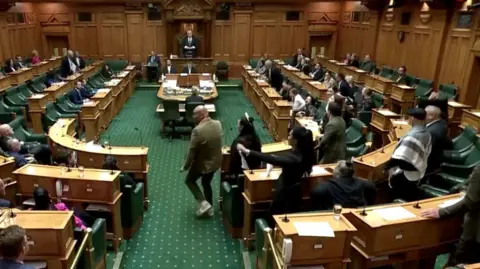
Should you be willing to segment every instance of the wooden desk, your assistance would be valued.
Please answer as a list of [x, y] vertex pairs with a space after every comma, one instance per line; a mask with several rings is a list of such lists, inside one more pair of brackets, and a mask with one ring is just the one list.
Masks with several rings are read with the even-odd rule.
[[379, 149], [356, 158], [355, 157], [353, 161], [354, 165], [355, 176], [376, 182], [385, 179], [385, 175], [383, 173], [385, 164], [390, 160], [394, 150], [397, 146], [397, 142], [393, 142]]
[[[274, 168], [268, 176], [266, 173], [266, 169], [261, 169], [248, 171], [244, 171], [245, 176], [244, 185], [244, 193], [242, 194], [244, 199], [244, 216], [243, 233], [244, 243], [247, 248], [251, 246], [253, 222], [254, 222], [254, 212], [266, 211], [274, 195], [276, 182], [281, 172], [281, 168]], [[321, 182], [331, 177], [333, 169], [336, 164], [331, 165], [318, 165], [314, 166], [313, 170], [308, 180], [302, 183], [302, 195], [306, 198], [310, 197], [311, 190]]]
[[213, 58], [171, 58], [172, 65], [176, 68], [177, 72], [181, 72], [183, 69], [187, 64], [187, 63], [191, 62], [197, 71], [197, 72], [202, 73], [212, 73], [214, 72], [213, 63]]
[[[416, 202], [369, 207], [365, 211], [366, 215], [362, 213], [362, 209], [345, 214], [347, 218], [358, 230], [352, 244], [353, 248], [351, 268], [371, 268], [387, 264], [403, 264], [402, 268], [426, 268], [424, 261], [433, 267], [436, 256], [445, 253], [448, 245], [458, 240], [460, 236], [463, 214], [455, 217], [439, 219], [427, 219], [420, 216], [422, 210], [428, 208], [437, 208], [446, 201], [458, 199], [461, 194], [455, 194], [418, 201], [419, 208], [415, 208]], [[411, 217], [394, 220], [387, 219], [378, 211], [390, 208], [399, 208], [408, 212]]]
[[[44, 261], [49, 269], [68, 269], [75, 256], [74, 248], [76, 243], [73, 233], [73, 211], [23, 211], [15, 210], [16, 217], [14, 219], [15, 223], [25, 229], [29, 246], [29, 251], [24, 261]], [[7, 223], [0, 221], [0, 229], [4, 229]]]
[[364, 84], [365, 82], [365, 78], [368, 73], [365, 71], [361, 69], [356, 68], [352, 66], [343, 66], [342, 71], [345, 75], [346, 76], [352, 76], [353, 80], [355, 83]]
[[388, 136], [390, 142], [394, 142], [397, 141], [411, 130], [411, 125], [406, 121], [394, 119], [391, 119], [390, 130]]
[[252, 100], [251, 100], [254, 107], [258, 114], [262, 117], [264, 112], [262, 110], [264, 106], [263, 105], [263, 100], [264, 88], [269, 88], [270, 86], [265, 80], [261, 79], [254, 79], [252, 85], [253, 92], [252, 92], [251, 96]]
[[[397, 112], [397, 111], [401, 114], [406, 114], [408, 109], [414, 107], [415, 101], [415, 88], [406, 85], [402, 85], [392, 84], [391, 89], [391, 95], [390, 110]], [[399, 110], [396, 108], [400, 108]]]
[[337, 74], [343, 71], [343, 67], [347, 66], [348, 65], [342, 62], [339, 62], [335, 60], [329, 60], [325, 62], [327, 69]]
[[53, 68], [49, 62], [47, 61], [43, 61], [39, 63], [31, 66], [33, 74], [34, 75], [38, 76], [49, 71], [50, 68]]
[[33, 131], [36, 133], [44, 133], [43, 125], [42, 122], [45, 111], [46, 104], [48, 103], [48, 94], [34, 94], [30, 97], [28, 97], [29, 111], [30, 116], [32, 123]]
[[[172, 94], [167, 94], [164, 83], [162, 83], [162, 84], [158, 91], [157, 96], [158, 97], [163, 100], [174, 100], [180, 102], [184, 102], [187, 97], [191, 95], [191, 88], [178, 88], [172, 89]], [[212, 87], [211, 91], [203, 91], [201, 88], [199, 94], [203, 97], [204, 101], [210, 101], [218, 97], [218, 93], [216, 88], [215, 85], [211, 79], [210, 82], [211, 82], [213, 87]], [[175, 77], [172, 77], [172, 82], [173, 80], [177, 81], [178, 77], [178, 75], [176, 80]], [[199, 76], [203, 76], [200, 74], [194, 74]], [[177, 83], [178, 82], [173, 83], [176, 85]]]
[[105, 130], [113, 118], [114, 117], [113, 106], [114, 106], [113, 101], [113, 97], [112, 90], [108, 88], [101, 88], [103, 89], [98, 89], [94, 96], [93, 95], [90, 99], [93, 101], [98, 101], [99, 103], [99, 108], [100, 114], [99, 123], [102, 127]]
[[324, 67], [328, 66], [327, 65], [327, 63], [330, 58], [324, 55], [316, 55], [315, 57], [316, 61], [322, 65]]
[[104, 147], [90, 143], [86, 143], [80, 142], [73, 137], [74, 129], [74, 119], [60, 119], [49, 129], [49, 143], [54, 155], [63, 149], [68, 149], [77, 152], [77, 164], [85, 167], [94, 168], [102, 168], [106, 155], [110, 155], [116, 158], [119, 168], [123, 171], [133, 173], [136, 179], [143, 181], [145, 189], [144, 198], [145, 196], [145, 205], [148, 206], [148, 182], [147, 182], [148, 168], [147, 156], [149, 148], [140, 146], [116, 146]]
[[81, 122], [85, 129], [85, 137], [86, 141], [90, 141], [95, 140], [98, 138], [102, 125], [100, 121], [100, 105], [99, 107], [100, 101], [90, 100], [89, 102], [85, 102], [82, 106], [80, 114], [80, 118]]
[[[389, 140], [388, 135], [389, 132], [391, 127], [391, 119], [397, 119], [401, 117], [402, 116], [398, 114], [391, 111], [387, 109], [372, 109], [372, 119], [370, 125], [372, 127], [372, 131], [376, 133], [381, 137], [381, 141], [380, 146], [383, 145], [387, 144]], [[375, 143], [375, 147], [379, 145], [379, 143]]]
[[271, 135], [272, 133], [273, 123], [274, 119], [273, 115], [274, 107], [274, 102], [282, 99], [282, 96], [273, 88], [269, 87], [265, 87], [261, 89], [263, 89], [262, 100], [263, 107], [261, 116], [265, 126], [266, 126], [270, 133]]
[[463, 110], [463, 113], [460, 125], [460, 127], [465, 128], [466, 126], [470, 126], [479, 132], [480, 130], [480, 110], [476, 109], [472, 110]]
[[99, 65], [90, 65], [86, 66], [83, 70], [82, 68], [80, 71], [84, 76], [89, 77], [90, 77], [95, 74], [97, 70], [96, 70]]
[[2, 93], [7, 90], [7, 89], [11, 87], [12, 81], [12, 77], [8, 75], [4, 76], [0, 76], [0, 93]]
[[14, 84], [20, 84], [32, 78], [34, 74], [32, 68], [25, 68], [9, 73], [9, 75], [11, 78], [11, 83]]
[[70, 90], [73, 88], [69, 88], [69, 84], [65, 82], [57, 82], [59, 83], [54, 83], [49, 87], [45, 89], [44, 89], [43, 93], [46, 94], [47, 94], [47, 102], [55, 102], [58, 97], [65, 94]]
[[[47, 190], [53, 198], [57, 198], [80, 207], [84, 203], [107, 205], [109, 211], [112, 215], [113, 239], [115, 251], [119, 246], [123, 236], [121, 221], [121, 208], [120, 199], [122, 195], [120, 191], [120, 181], [119, 179], [120, 171], [114, 171], [85, 168], [83, 177], [77, 168], [73, 168], [69, 171], [62, 173], [62, 167], [32, 164], [28, 164], [14, 171], [18, 191], [17, 195], [23, 198], [32, 196], [35, 187], [41, 186]], [[56, 188], [59, 184], [63, 190], [61, 196], [57, 193]]]
[[64, 77], [64, 81], [68, 84], [67, 89], [73, 89], [75, 85], [75, 82], [83, 78], [85, 76], [81, 73], [76, 73], [74, 74], [69, 76], [65, 78]]
[[302, 117], [304, 118], [296, 117], [295, 119], [297, 123], [298, 124], [308, 129], [312, 132], [312, 134], [314, 141], [318, 140], [324, 135], [320, 133], [319, 126], [317, 122], [312, 120], [312, 118], [308, 117]]
[[448, 117], [449, 121], [454, 122], [460, 123], [461, 119], [462, 119], [463, 111], [471, 109], [471, 106], [460, 103], [453, 101], [448, 101]]
[[303, 85], [308, 92], [314, 97], [319, 99], [320, 100], [326, 100], [328, 99], [327, 94], [327, 90], [328, 90], [321, 82], [317, 81], [307, 81], [307, 82], [303, 84]]
[[371, 88], [381, 94], [385, 95], [389, 95], [391, 92], [391, 88], [394, 81], [384, 78], [378, 75], [372, 74], [367, 74], [365, 77], [365, 86]]
[[[344, 216], [340, 216], [340, 220], [335, 220], [332, 213], [318, 213], [296, 214], [288, 215], [288, 222], [284, 222], [285, 215], [276, 215], [273, 217], [275, 222], [274, 247], [282, 254], [283, 243], [285, 239], [291, 239], [293, 248], [292, 251], [291, 259], [285, 263], [292, 265], [313, 265], [317, 266], [321, 265], [327, 268], [346, 268], [346, 264], [344, 261], [348, 260], [350, 256], [350, 246], [354, 233], [358, 230]], [[298, 222], [325, 222], [334, 230], [335, 237], [330, 237], [300, 236], [294, 224]]]

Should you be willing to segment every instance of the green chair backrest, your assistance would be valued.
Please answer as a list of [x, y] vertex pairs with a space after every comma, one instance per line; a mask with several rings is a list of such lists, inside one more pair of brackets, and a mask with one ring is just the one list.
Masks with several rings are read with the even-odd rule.
[[356, 146], [361, 142], [365, 142], [363, 138], [363, 128], [366, 128], [366, 126], [363, 122], [355, 118], [351, 120], [351, 125], [347, 128], [346, 133], [346, 142], [345, 142], [347, 145]]
[[293, 57], [289, 56], [291, 57], [287, 57], [283, 58], [284, 63], [288, 65], [292, 65], [293, 63]]
[[371, 98], [375, 108], [379, 108], [383, 106], [384, 102], [384, 96], [382, 94], [375, 92], [374, 91]]
[[108, 64], [113, 71], [117, 72], [122, 70], [128, 65], [128, 61], [126, 60], [121, 59], [118, 59], [114, 60], [107, 60], [106, 59], [105, 64]]
[[466, 126], [466, 127], [462, 133], [457, 137], [453, 139], [453, 150], [462, 150], [468, 147], [469, 147], [475, 143], [477, 139], [476, 133], [477, 133], [475, 129], [470, 126]]
[[411, 75], [406, 75], [407, 79], [407, 83], [408, 81], [407, 85], [412, 87], [418, 84], [418, 79], [415, 77]]
[[197, 106], [202, 105], [204, 104], [200, 102], [192, 102], [190, 103], [186, 103], [185, 106], [185, 116], [188, 123], [194, 123], [193, 115], [193, 111]]
[[396, 81], [398, 79], [399, 75], [397, 71], [398, 70], [393, 70], [389, 76], [387, 78], [393, 81]]
[[29, 97], [33, 95], [34, 94], [30, 91], [25, 83], [23, 83], [18, 86], [17, 87], [18, 91], [24, 96], [28, 98]]
[[389, 77], [392, 72], [392, 71], [389, 67], [385, 66], [383, 67], [382, 68], [379, 74], [379, 75], [385, 78]]
[[24, 126], [25, 122], [24, 121], [24, 117], [17, 117], [16, 119], [9, 123], [9, 124], [12, 128], [14, 132], [13, 137], [17, 138], [20, 141], [26, 141], [26, 138], [24, 130]]
[[450, 99], [455, 98], [455, 97], [457, 93], [457, 86], [452, 84], [441, 84], [439, 87], [439, 98], [445, 98]]
[[24, 99], [21, 96], [17, 88], [11, 88], [6, 91], [6, 97], [8, 98], [16, 104], [20, 104], [24, 103]]
[[257, 64], [260, 59], [252, 58], [249, 60], [249, 64], [252, 68], [256, 68]]
[[480, 162], [480, 140], [477, 139], [477, 140], [474, 147], [473, 146], [472, 150], [465, 160], [465, 165], [469, 165], [474, 164]]
[[217, 62], [216, 66], [217, 70], [224, 70], [224, 69], [228, 70], [228, 64], [224, 61], [220, 61], [218, 62]]
[[179, 106], [179, 102], [178, 101], [170, 100], [166, 100], [162, 102], [164, 103], [163, 104], [165, 112], [161, 116], [164, 121], [167, 121], [176, 120], [180, 118]]

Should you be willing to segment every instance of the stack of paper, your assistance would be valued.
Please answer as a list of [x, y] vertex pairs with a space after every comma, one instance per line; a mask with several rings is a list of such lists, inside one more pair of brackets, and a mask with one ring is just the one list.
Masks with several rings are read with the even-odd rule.
[[462, 197], [455, 199], [448, 200], [443, 202], [443, 203], [438, 206], [441, 208], [443, 208], [448, 207], [457, 203], [464, 199], [463, 195]]
[[200, 80], [199, 83], [200, 88], [209, 88], [213, 87], [213, 85], [212, 81], [202, 80]]
[[325, 237], [335, 237], [333, 229], [331, 227], [328, 222], [295, 222], [294, 225], [296, 229], [299, 236], [304, 236]]
[[316, 175], [329, 174], [325, 168], [318, 166], [314, 165], [316, 166], [312, 166], [312, 173], [310, 173]]
[[90, 150], [95, 151], [103, 149], [104, 148], [100, 145], [92, 143], [94, 142], [92, 141], [88, 143], [87, 142], [85, 146], [87, 150]]
[[107, 88], [100, 88], [102, 89], [98, 89], [97, 92], [102, 93], [107, 93], [111, 90]]
[[389, 221], [395, 221], [405, 219], [415, 218], [417, 216], [414, 214], [402, 207], [399, 206], [397, 207], [386, 208], [373, 210], [373, 212], [374, 212], [383, 218], [384, 220]]

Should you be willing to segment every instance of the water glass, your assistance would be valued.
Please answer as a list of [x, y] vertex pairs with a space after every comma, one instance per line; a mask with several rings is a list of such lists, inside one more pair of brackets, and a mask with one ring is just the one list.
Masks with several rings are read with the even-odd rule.
[[80, 178], [83, 178], [84, 176], [84, 166], [78, 166], [78, 169]]
[[62, 176], [65, 175], [67, 168], [66, 170], [66, 165], [62, 163], [61, 165], [60, 163], [60, 169], [61, 167], [60, 172]]
[[333, 208], [334, 218], [336, 220], [340, 220], [340, 218], [342, 210], [342, 205], [338, 204], [335, 204]]

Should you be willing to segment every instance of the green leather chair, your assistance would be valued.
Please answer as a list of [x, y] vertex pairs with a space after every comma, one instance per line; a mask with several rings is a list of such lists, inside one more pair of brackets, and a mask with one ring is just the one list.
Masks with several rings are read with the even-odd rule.
[[46, 87], [45, 83], [44, 85], [45, 77], [46, 76], [40, 76], [32, 79], [28, 85], [29, 88], [32, 92], [37, 93], [42, 93]]
[[227, 63], [223, 61], [218, 61], [216, 65], [216, 75], [219, 81], [224, 81], [228, 80], [228, 68], [229, 68]]
[[[76, 114], [80, 113], [81, 109], [81, 107], [80, 105], [76, 105], [70, 102], [68, 96], [68, 94], [64, 94], [57, 97], [56, 100], [55, 105], [58, 111], [62, 113], [72, 113]], [[68, 103], [67, 101], [68, 99]]]
[[419, 77], [418, 82], [418, 83], [415, 89], [415, 96], [418, 98], [424, 97], [428, 97], [431, 94], [433, 86], [433, 82], [432, 80], [420, 79]]
[[28, 100], [23, 96], [21, 94], [18, 88], [18, 87], [14, 88], [11, 88], [7, 90], [5, 96], [4, 94], [4, 99], [7, 104], [12, 106], [21, 107], [26, 107], [28, 104]]
[[33, 94], [27, 86], [26, 83], [23, 83], [17, 86], [18, 90], [22, 96], [23, 95], [28, 101], [28, 97], [31, 97]]
[[369, 126], [369, 125], [371, 121], [372, 116], [372, 112], [370, 111], [358, 111], [357, 114], [357, 118], [366, 125]]
[[416, 87], [416, 86], [418, 83], [418, 79], [415, 77], [411, 75], [408, 75], [407, 73], [406, 77], [407, 85], [411, 87]]
[[375, 92], [373, 92], [372, 95], [372, 102], [375, 108], [382, 108], [384, 104], [384, 96], [382, 94]]
[[95, 88], [103, 88], [104, 86], [104, 81], [97, 75], [95, 75], [88, 80], [88, 84]]
[[233, 185], [226, 181], [222, 182], [222, 190], [223, 198], [221, 206], [222, 215], [224, 224], [227, 228], [232, 236], [232, 238], [242, 238], [241, 230], [243, 226], [243, 217], [244, 219], [243, 210], [243, 202], [242, 195], [243, 189], [239, 186], [235, 184]]
[[289, 56], [291, 57], [287, 57], [283, 58], [284, 63], [287, 65], [292, 65], [293, 63], [293, 57]]
[[259, 59], [255, 58], [251, 58], [250, 60], [249, 58], [249, 64], [252, 68], [256, 68], [257, 64], [260, 59], [258, 58]]
[[[255, 222], [255, 241], [256, 263], [256, 268], [268, 269], [272, 269], [272, 264], [271, 255], [268, 255], [271, 257], [265, 257], [263, 250], [264, 244], [266, 239], [264, 236], [264, 230], [265, 228], [269, 228], [267, 221], [264, 219], [257, 219]], [[263, 263], [264, 259], [268, 259], [267, 266], [267, 268], [262, 268]]]
[[[127, 185], [123, 188], [123, 192], [121, 203], [121, 219], [123, 231], [124, 238], [128, 240], [131, 239], [136, 232], [140, 227], [143, 221], [144, 209], [144, 183], [137, 183], [134, 189], [131, 185]], [[124, 175], [121, 173], [120, 180], [122, 181]]]
[[318, 105], [316, 113], [314, 117], [314, 120], [318, 122], [320, 122], [325, 114], [326, 113], [326, 109], [327, 101], [318, 101], [319, 105]]
[[24, 107], [14, 106], [7, 105], [4, 101], [4, 97], [0, 95], [0, 112], [5, 113], [12, 113], [17, 116], [24, 116], [25, 114], [25, 109]]
[[439, 99], [455, 99], [457, 95], [457, 86], [452, 84], [441, 84], [439, 87]]
[[392, 71], [387, 78], [393, 81], [396, 81], [398, 79], [399, 75], [398, 71], [396, 70], [392, 70]]
[[458, 155], [454, 159], [450, 159], [451, 163], [442, 163], [442, 172], [438, 174], [441, 176], [434, 182], [430, 183], [436, 187], [448, 190], [460, 184], [464, 183], [476, 165], [480, 164], [480, 140], [477, 140], [474, 146], [469, 150]]
[[47, 144], [48, 140], [48, 138], [46, 134], [33, 134], [26, 129], [26, 125], [24, 117], [17, 117], [16, 119], [9, 123], [9, 124], [12, 128], [14, 132], [13, 137], [17, 138], [19, 141], [30, 142], [38, 142], [43, 144]]
[[444, 150], [443, 157], [444, 155], [445, 162], [448, 162], [452, 160], [458, 159], [458, 157], [456, 157], [472, 148], [477, 140], [478, 137], [476, 135], [476, 130], [470, 126], [467, 126], [461, 134], [456, 137], [452, 139], [452, 145], [453, 145], [451, 150]]
[[379, 75], [385, 78], [388, 78], [391, 74], [393, 71], [393, 70], [386, 66], [382, 67], [382, 68], [379, 74]]
[[57, 111], [53, 102], [51, 102], [46, 105], [46, 112], [43, 116], [43, 124], [45, 131], [48, 131], [49, 127], [56, 123], [57, 120], [61, 118], [77, 118], [77, 114], [63, 114]]
[[162, 120], [164, 126], [163, 130], [164, 128], [166, 131], [166, 127], [170, 127], [171, 131], [168, 135], [169, 139], [172, 139], [175, 135], [176, 137], [176, 131], [175, 129], [180, 123], [181, 116], [178, 107], [179, 109], [179, 102], [174, 100], [167, 100], [163, 101], [164, 113], [160, 113], [160, 117]]
[[[85, 250], [78, 264], [77, 269], [90, 269], [105, 268], [106, 264], [107, 245], [106, 230], [106, 220], [102, 218], [97, 218], [92, 226], [90, 227], [92, 231], [91, 231], [93, 251], [93, 264], [90, 263], [89, 256]], [[85, 233], [79, 230], [75, 232], [75, 238], [80, 242], [85, 234]]]
[[358, 157], [367, 153], [370, 147], [366, 144], [364, 143], [357, 146], [347, 146], [346, 153], [346, 159], [350, 159], [352, 157]]
[[116, 60], [105, 60], [105, 62], [104, 63], [109, 65], [113, 72], [119, 72], [126, 68], [128, 64], [128, 60], [118, 59]]
[[366, 125], [361, 121], [357, 119], [353, 118], [355, 119], [352, 119], [351, 124], [346, 130], [346, 139], [345, 144], [346, 142], [347, 147], [351, 147], [355, 148], [365, 143], [366, 139], [364, 135], [365, 130], [367, 129], [367, 125]]

